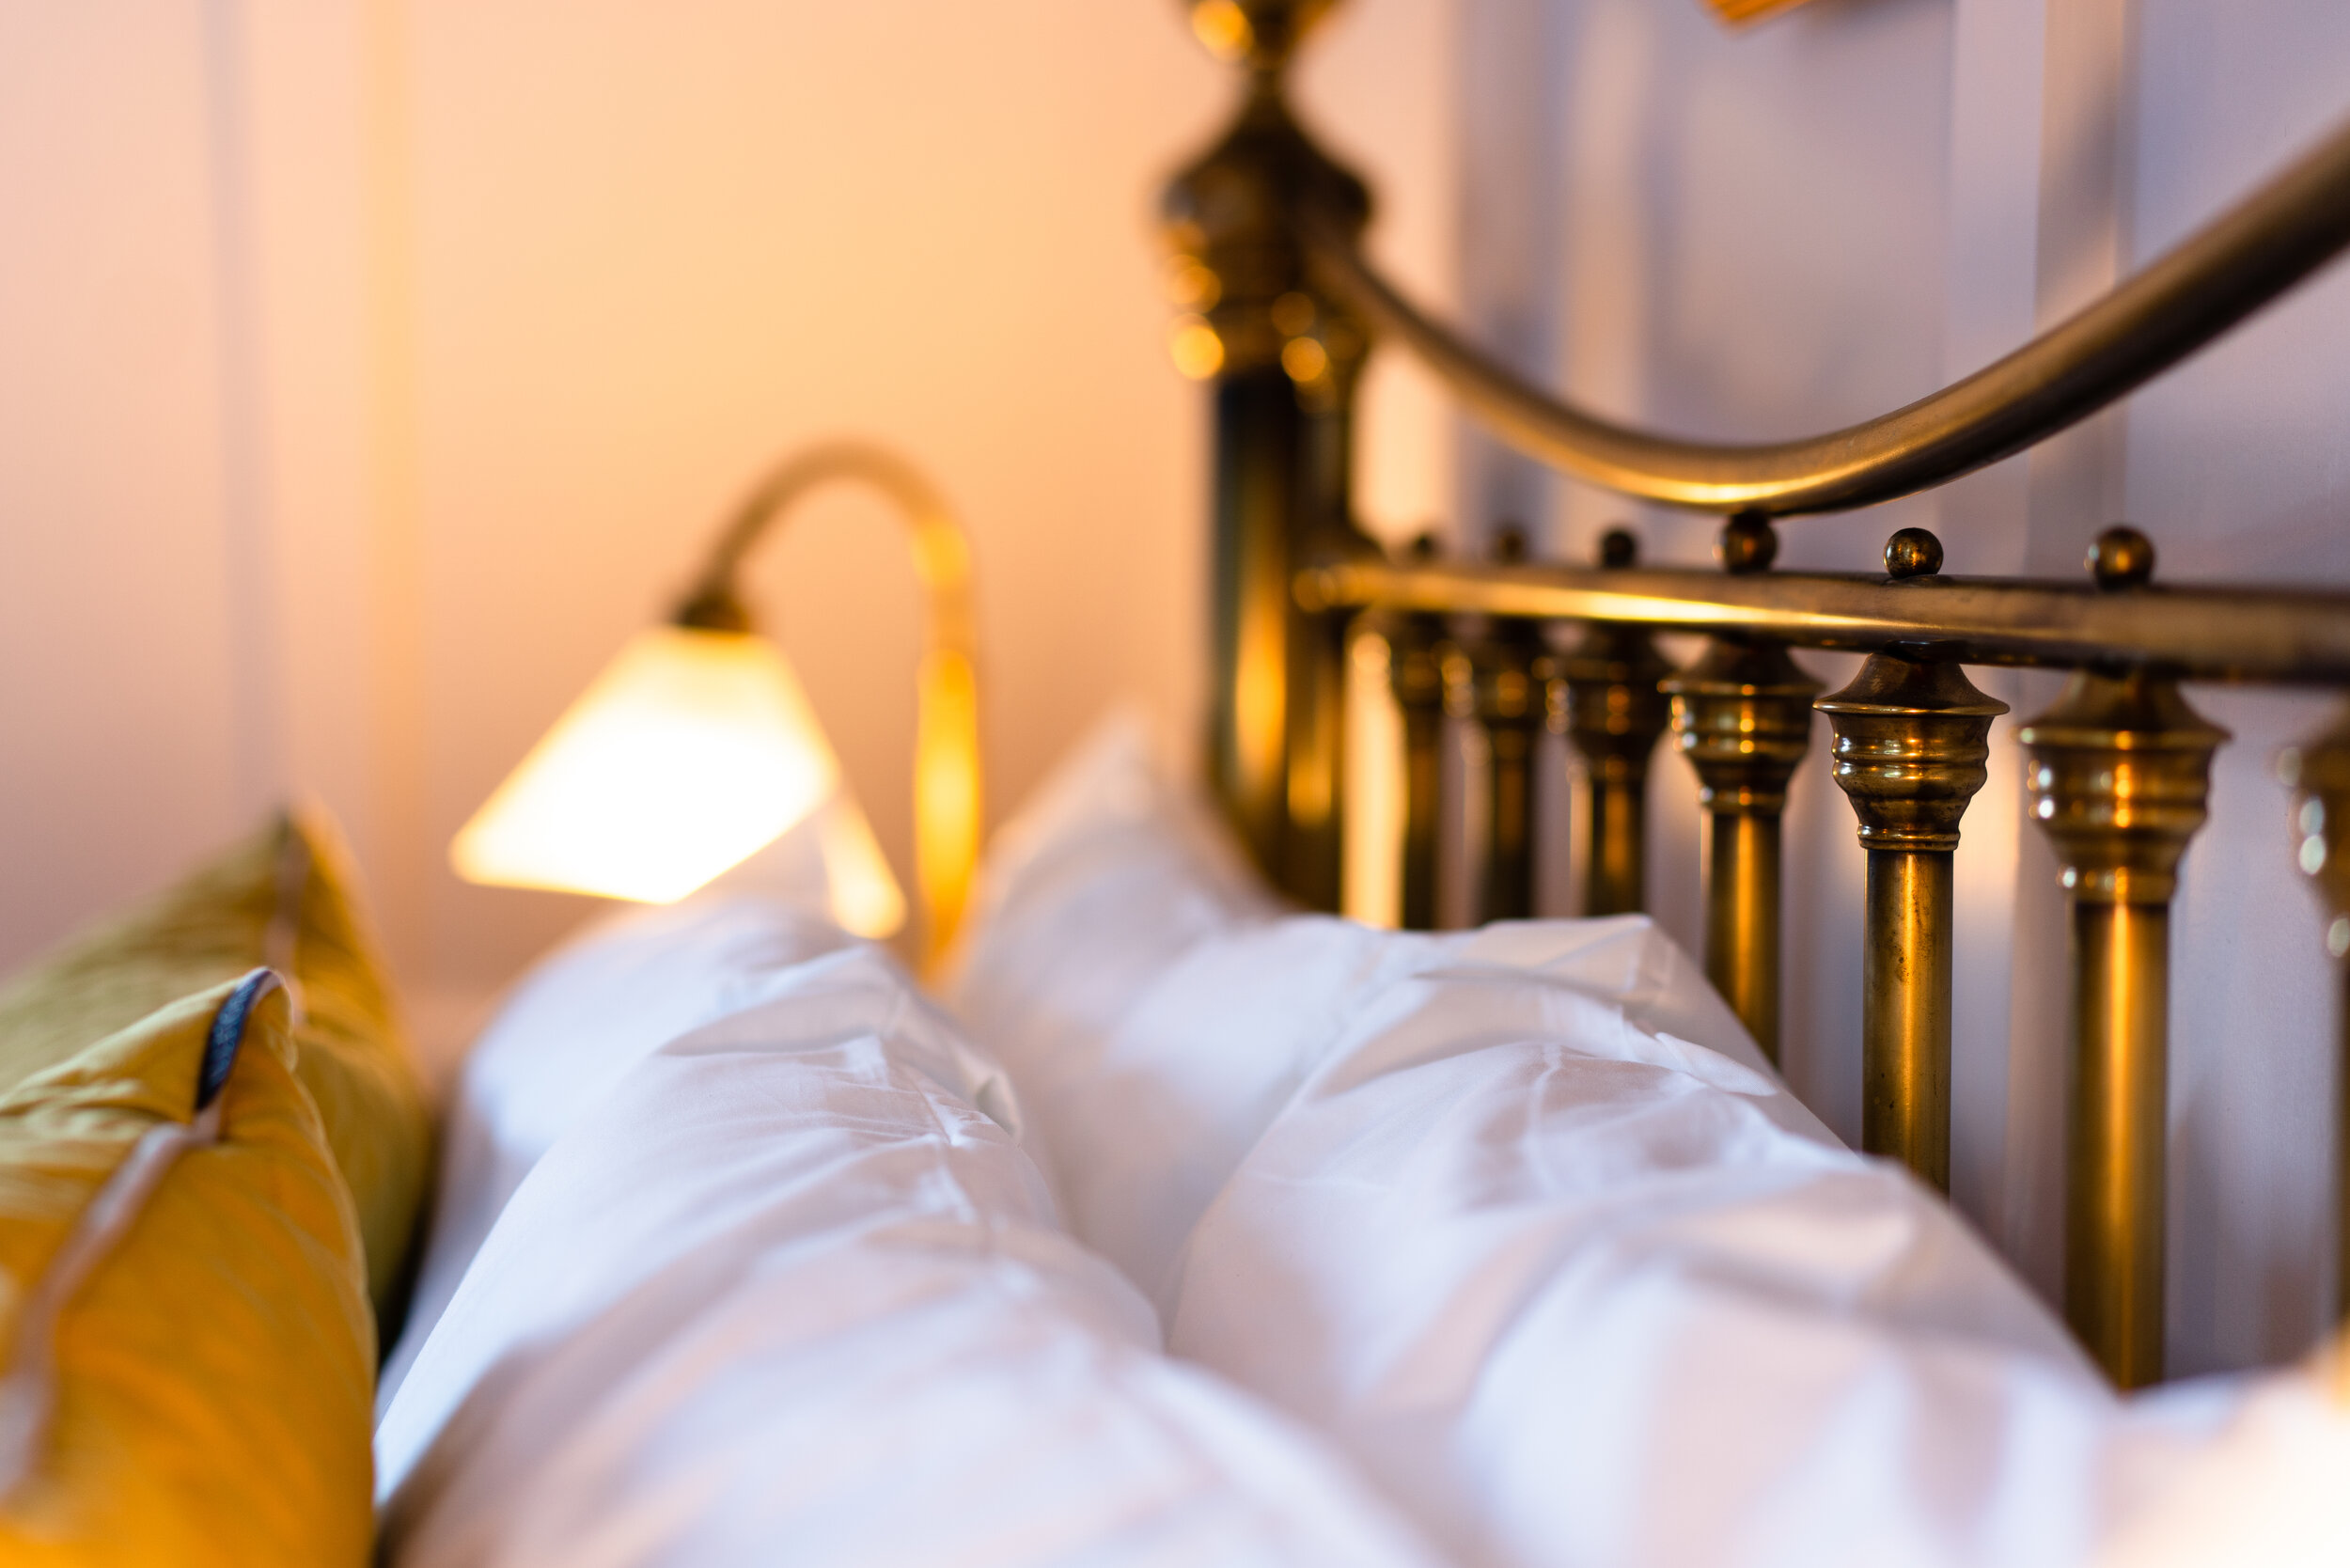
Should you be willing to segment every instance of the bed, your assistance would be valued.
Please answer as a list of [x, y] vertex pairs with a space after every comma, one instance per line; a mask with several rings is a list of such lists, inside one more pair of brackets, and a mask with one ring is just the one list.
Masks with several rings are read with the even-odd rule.
[[[841, 887], [806, 825], [673, 904], [610, 913], [537, 965], [504, 1000], [431, 1129], [359, 898], [326, 823], [296, 815], [0, 991], [14, 1085], [0, 1100], [1, 1555], [29, 1562], [1653, 1564], [2332, 1562], [2350, 1553], [2350, 1371], [2334, 1344], [2269, 1372], [2164, 1386], [2166, 985], [2170, 902], [2225, 735], [2181, 695], [2183, 680], [2350, 685], [2350, 595], [2156, 582], [2153, 542], [2117, 525], [2071, 582], [1948, 578], [1933, 534], [1901, 529], [1868, 573], [1774, 572], [1780, 525], [1939, 485], [2065, 429], [2216, 337], [2350, 246], [2350, 133], [2336, 135], [2109, 298], [1962, 384], [1851, 431], [1765, 447], [1711, 447], [1620, 428], [1526, 385], [1411, 305], [1361, 255], [1368, 193], [1312, 143], [1283, 94], [1314, 0], [1198, 0], [1198, 31], [1244, 78], [1232, 130], [1167, 188], [1177, 359], [1211, 385], [1215, 468], [1208, 789], [1139, 714], [1105, 719], [990, 844], [959, 942], [924, 983], [840, 921]], [[1966, 673], [1994, 664], [2071, 671], [2063, 695], [2022, 724], [2029, 795], [2062, 869], [2070, 918], [2068, 1260], [2062, 1299], [2045, 1303], [1949, 1207], [1954, 860], [2003, 708]], [[1720, 515], [1718, 571], [1645, 567], [1628, 532], [1586, 565], [1381, 550], [1351, 520], [1352, 398], [1373, 342], [1416, 353], [1512, 443], [1618, 493]], [[1780, 1078], [1781, 812], [1800, 767], [1831, 769], [1867, 854], [1861, 1149], [1846, 1149]], [[1341, 918], [1358, 670], [1394, 704], [1398, 930]], [[2350, 717], [2285, 756], [2314, 943], [2350, 959]], [[1685, 954], [1642, 911], [1652, 759], [1667, 741], [1687, 758], [1705, 820], [1705, 939]], [[1566, 841], [1537, 808], [1536, 739], [1573, 746], [1583, 797]], [[1533, 919], [1538, 871], [1567, 867], [1581, 916]], [[1863, 652], [1857, 676], [1828, 694], [1796, 652]], [[1465, 872], [1475, 918], [1435, 930], [1446, 872]]]

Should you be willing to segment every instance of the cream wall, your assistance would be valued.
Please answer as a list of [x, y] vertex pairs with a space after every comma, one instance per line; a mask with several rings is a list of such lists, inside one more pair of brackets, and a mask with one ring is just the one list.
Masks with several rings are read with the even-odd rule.
[[[444, 868], [447, 836], [630, 629], [666, 608], [723, 510], [765, 463], [797, 442], [850, 431], [893, 442], [932, 470], [968, 519], [979, 573], [989, 779], [998, 817], [1105, 701], [1133, 693], [1188, 728], [1199, 696], [1205, 535], [1199, 395], [1167, 368], [1153, 211], [1159, 180], [1217, 129], [1231, 85], [1194, 44], [1173, 0], [640, 5], [542, 0], [0, 0], [0, 566], [1, 963], [170, 873], [290, 789], [323, 796], [352, 832], [426, 1031], [445, 1053], [494, 988], [587, 909], [580, 901], [463, 887]], [[853, 492], [815, 502], [755, 569], [757, 604], [791, 651], [894, 861], [906, 869], [915, 599], [894, 523]], [[1325, 36], [1301, 86], [1319, 119], [1382, 186], [1389, 259], [1441, 297], [1449, 275], [1450, 11], [1415, 0], [1360, 0]], [[1374, 390], [1368, 507], [1412, 522], [1442, 510], [1444, 440], [1424, 386], [1389, 369]]]

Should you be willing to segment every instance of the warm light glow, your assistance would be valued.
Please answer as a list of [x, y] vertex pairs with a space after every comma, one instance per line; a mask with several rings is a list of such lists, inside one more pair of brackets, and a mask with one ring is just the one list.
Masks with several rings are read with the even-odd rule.
[[1213, 54], [1221, 59], [1235, 60], [1245, 55], [1254, 43], [1254, 32], [1246, 13], [1235, 0], [1203, 0], [1192, 8], [1191, 18], [1195, 37]]
[[1300, 337], [1290, 339], [1283, 347], [1280, 357], [1284, 368], [1292, 381], [1304, 384], [1319, 380], [1328, 369], [1328, 355], [1322, 344], [1312, 337]]
[[662, 627], [635, 635], [461, 831], [450, 851], [457, 872], [472, 882], [555, 889], [653, 902], [673, 902], [762, 847], [816, 808], [837, 787], [839, 767], [790, 666], [775, 646], [752, 635]]
[[1215, 329], [1203, 318], [1194, 315], [1179, 318], [1170, 329], [1169, 352], [1178, 371], [1188, 379], [1203, 380], [1214, 376], [1222, 367], [1225, 355], [1224, 345]]
[[961, 921], [978, 856], [981, 830], [977, 679], [972, 660], [957, 650], [936, 649], [926, 655], [919, 669], [915, 793], [917, 878], [932, 924], [929, 939], [934, 950], [943, 950]]
[[905, 898], [862, 811], [844, 794], [835, 795], [815, 822], [828, 892], [828, 912], [835, 924], [853, 934], [878, 941], [895, 934], [905, 922]]

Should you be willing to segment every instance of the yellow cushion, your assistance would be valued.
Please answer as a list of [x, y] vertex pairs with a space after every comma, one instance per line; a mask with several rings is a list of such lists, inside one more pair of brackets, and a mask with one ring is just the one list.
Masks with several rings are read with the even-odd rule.
[[180, 997], [269, 964], [294, 981], [307, 1018], [296, 1027], [300, 1078], [317, 1104], [328, 1142], [359, 1211], [370, 1295], [389, 1333], [391, 1310], [400, 1299], [431, 1154], [429, 1109], [392, 1005], [383, 964], [365, 927], [332, 825], [314, 817], [285, 814], [142, 906], [82, 933], [0, 988], [0, 1093]]
[[[355, 1213], [329, 1155], [316, 1108], [297, 1077], [287, 993], [254, 996], [238, 1028], [234, 981], [174, 1004], [0, 1095], [0, 1563], [364, 1567], [371, 1530], [370, 1414], [375, 1352]], [[156, 1129], [194, 1122], [208, 1043], [218, 1034], [234, 1057], [215, 1048], [216, 1132], [177, 1153], [112, 1231], [98, 1221], [125, 1184], [108, 1184]], [[92, 1260], [50, 1315], [41, 1306], [79, 1253]]]

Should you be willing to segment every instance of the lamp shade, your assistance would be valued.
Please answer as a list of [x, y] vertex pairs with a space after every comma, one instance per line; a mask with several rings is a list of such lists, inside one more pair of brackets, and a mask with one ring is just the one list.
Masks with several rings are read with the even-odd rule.
[[840, 771], [794, 673], [776, 647], [751, 634], [665, 626], [636, 634], [467, 823], [450, 846], [454, 869], [470, 882], [570, 891], [651, 902], [678, 900], [778, 838], [836, 792]]

